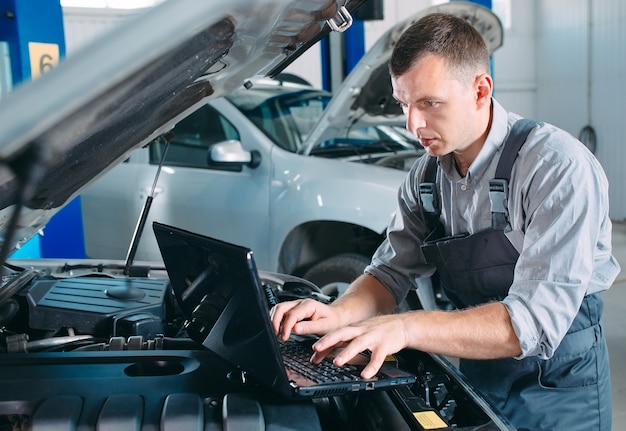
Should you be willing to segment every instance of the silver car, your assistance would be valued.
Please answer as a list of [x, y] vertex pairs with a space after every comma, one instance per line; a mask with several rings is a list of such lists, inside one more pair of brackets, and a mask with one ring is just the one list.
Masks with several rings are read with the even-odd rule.
[[[250, 88], [240, 88], [228, 96], [210, 101], [177, 124], [168, 142], [158, 139], [146, 147], [133, 152], [128, 159], [81, 193], [87, 256], [94, 258], [124, 258], [138, 218], [154, 184], [158, 167], [163, 158], [163, 167], [156, 184], [147, 223], [157, 220], [253, 248], [261, 269], [305, 276], [320, 285], [338, 281], [350, 281], [360, 273], [381, 240], [395, 204], [396, 191], [405, 174], [403, 170], [387, 168], [386, 164], [413, 161], [421, 152], [420, 142], [403, 134], [401, 125], [358, 127], [343, 134], [325, 139], [310, 148], [305, 147], [307, 137], [332, 98], [330, 93], [310, 87], [271, 80], [256, 81]], [[160, 257], [153, 233], [146, 230], [142, 236], [136, 256], [138, 260], [159, 261]]]
[[[252, 80], [225, 97], [210, 100], [175, 126], [167, 148], [163, 138], [132, 153], [128, 159], [81, 193], [87, 257], [121, 259], [131, 248], [129, 241], [148, 198], [152, 203], [146, 222], [157, 220], [249, 247], [254, 250], [260, 268], [304, 277], [320, 286], [343, 286], [361, 273], [385, 235], [385, 229], [395, 207], [397, 190], [411, 164], [423, 151], [418, 141], [404, 130], [404, 119], [400, 109], [391, 96], [391, 87], [386, 64], [396, 36], [415, 18], [399, 23], [387, 31], [369, 51], [334, 95], [308, 86], [279, 80]], [[457, 13], [467, 15], [483, 33], [492, 52], [502, 43], [500, 23], [467, 11], [466, 5], [446, 5]], [[160, 257], [153, 232], [144, 231], [135, 252], [138, 260], [158, 261]], [[163, 171], [157, 174], [160, 163]]]

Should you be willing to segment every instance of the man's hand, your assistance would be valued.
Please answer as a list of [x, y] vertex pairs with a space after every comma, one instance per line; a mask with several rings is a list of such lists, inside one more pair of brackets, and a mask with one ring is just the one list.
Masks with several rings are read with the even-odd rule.
[[374, 375], [383, 363], [387, 355], [393, 354], [405, 348], [409, 348], [448, 356], [471, 359], [494, 359], [518, 356], [522, 353], [505, 306], [498, 301], [459, 311], [428, 311], [420, 310], [396, 314], [381, 315], [346, 325], [327, 333], [313, 345], [314, 353], [312, 361], [319, 362], [339, 346], [343, 350], [334, 357], [334, 365], [343, 365], [360, 352], [367, 350], [371, 351], [370, 362], [362, 372], [363, 377], [368, 378]]
[[270, 315], [274, 331], [277, 336], [286, 341], [292, 331], [296, 334], [302, 335], [309, 334], [323, 335], [331, 331], [355, 322], [380, 314], [388, 314], [395, 306], [395, 300], [388, 290], [371, 275], [362, 275], [353, 282], [346, 292], [331, 304], [327, 305], [311, 299], [306, 299], [279, 303], [271, 309]]
[[343, 365], [364, 350], [369, 350], [371, 354], [370, 362], [363, 370], [361, 374], [362, 378], [370, 378], [374, 376], [382, 365], [386, 357], [403, 349], [408, 345], [408, 339], [407, 328], [404, 321], [408, 315], [404, 314], [379, 316], [345, 326], [341, 324], [339, 317], [339, 311], [333, 307], [311, 299], [298, 300], [280, 303], [273, 307], [270, 313], [274, 330], [277, 336], [284, 341], [288, 339], [292, 331], [296, 334], [311, 334], [324, 335], [313, 345], [314, 353], [311, 361], [318, 364], [330, 353], [341, 347], [343, 348], [332, 361], [338, 366]]
[[312, 299], [304, 299], [279, 303], [271, 309], [270, 314], [273, 328], [275, 333], [281, 340], [286, 341], [289, 337], [292, 331], [298, 335], [311, 334], [322, 335], [338, 327], [339, 323], [338, 311], [332, 307]]
[[342, 345], [342, 350], [335, 356], [333, 363], [338, 366], [342, 366], [361, 352], [367, 350], [371, 352], [370, 362], [361, 372], [362, 378], [370, 378], [374, 376], [383, 364], [386, 357], [399, 351], [408, 346], [409, 338], [405, 321], [407, 314], [377, 316], [333, 331], [320, 338], [313, 346], [314, 352], [312, 362], [317, 363], [338, 347]]

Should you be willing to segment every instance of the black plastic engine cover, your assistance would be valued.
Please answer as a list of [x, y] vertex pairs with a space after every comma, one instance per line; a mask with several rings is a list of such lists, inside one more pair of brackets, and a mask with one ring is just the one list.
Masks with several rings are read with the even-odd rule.
[[56, 331], [60, 328], [72, 328], [78, 333], [90, 334], [108, 338], [111, 334], [112, 320], [139, 310], [163, 319], [165, 311], [164, 301], [169, 284], [168, 280], [144, 279], [125, 279], [90, 277], [78, 278], [39, 280], [21, 294], [27, 298], [29, 313], [29, 325], [32, 329]]

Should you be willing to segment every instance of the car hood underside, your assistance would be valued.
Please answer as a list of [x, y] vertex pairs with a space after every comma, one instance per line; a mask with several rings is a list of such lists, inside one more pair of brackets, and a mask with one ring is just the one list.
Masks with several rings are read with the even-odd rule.
[[[336, 0], [235, 0], [223, 1], [169, 0], [122, 24], [104, 37], [89, 45], [40, 78], [20, 85], [0, 103], [0, 229], [6, 249], [14, 249], [41, 229], [53, 214], [91, 182], [125, 159], [131, 151], [152, 141], [170, 130], [176, 122], [209, 98], [224, 95], [254, 76], [276, 73], [302, 51], [329, 32], [328, 20], [333, 21], [341, 6]], [[345, 5], [350, 11], [365, 0], [354, 0]], [[7, 229], [15, 233], [14, 238], [7, 237]]]

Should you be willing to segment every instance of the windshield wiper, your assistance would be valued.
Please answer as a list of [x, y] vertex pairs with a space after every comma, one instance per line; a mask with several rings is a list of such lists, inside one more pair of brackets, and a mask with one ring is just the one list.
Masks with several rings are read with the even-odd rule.
[[325, 156], [339, 157], [351, 155], [369, 155], [380, 152], [393, 153], [407, 149], [400, 144], [391, 140], [381, 140], [362, 144], [350, 142], [338, 142], [331, 145], [320, 147], [314, 147], [311, 151], [310, 155], [319, 156]]

